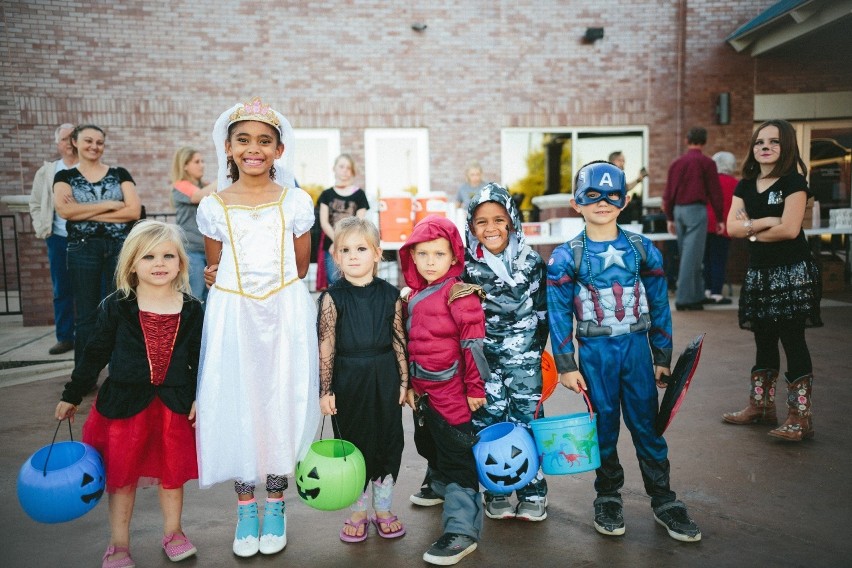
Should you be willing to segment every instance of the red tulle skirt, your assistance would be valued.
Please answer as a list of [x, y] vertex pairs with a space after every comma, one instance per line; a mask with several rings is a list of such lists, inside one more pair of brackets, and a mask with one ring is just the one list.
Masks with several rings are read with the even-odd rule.
[[93, 404], [82, 431], [83, 442], [89, 444], [99, 451], [104, 460], [107, 492], [114, 493], [121, 488], [129, 486], [135, 487], [161, 484], [164, 489], [174, 489], [182, 487], [187, 481], [198, 478], [195, 432], [186, 415], [174, 413], [156, 395], [147, 408], [132, 417], [120, 419], [110, 419], [101, 415]]

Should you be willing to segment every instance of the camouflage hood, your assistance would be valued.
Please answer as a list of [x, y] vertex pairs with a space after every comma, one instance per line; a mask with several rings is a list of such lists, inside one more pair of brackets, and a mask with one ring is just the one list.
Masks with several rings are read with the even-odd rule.
[[[510, 286], [514, 287], [516, 281], [509, 275], [510, 269], [526, 246], [519, 212], [515, 203], [507, 189], [495, 183], [489, 183], [480, 190], [472, 199], [468, 207], [466, 226], [467, 257], [470, 261], [486, 263], [490, 267], [497, 277], [504, 281]], [[511, 226], [508, 246], [499, 256], [495, 256], [482, 246], [472, 231], [471, 226], [476, 208], [485, 202], [494, 202], [504, 207], [509, 215]]]

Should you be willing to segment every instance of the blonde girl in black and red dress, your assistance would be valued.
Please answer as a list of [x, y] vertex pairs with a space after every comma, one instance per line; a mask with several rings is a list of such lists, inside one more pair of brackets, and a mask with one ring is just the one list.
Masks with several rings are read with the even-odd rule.
[[101, 387], [83, 428], [83, 441], [95, 447], [103, 456], [109, 497], [110, 542], [103, 556], [103, 568], [131, 568], [135, 566], [131, 556], [129, 528], [138, 486], [157, 485], [164, 521], [163, 549], [170, 560], [177, 561], [195, 555], [196, 549], [182, 531], [183, 486], [187, 481], [198, 478], [194, 427], [196, 386], [203, 317], [201, 305], [189, 292], [187, 256], [183, 247], [181, 230], [176, 226], [156, 221], [141, 221], [130, 231], [119, 256], [116, 272], [116, 291], [103, 300], [99, 308], [96, 328], [67, 384], [55, 411], [56, 419], [73, 419], [83, 398], [96, 384], [99, 372], [106, 364], [110, 363], [110, 374]]

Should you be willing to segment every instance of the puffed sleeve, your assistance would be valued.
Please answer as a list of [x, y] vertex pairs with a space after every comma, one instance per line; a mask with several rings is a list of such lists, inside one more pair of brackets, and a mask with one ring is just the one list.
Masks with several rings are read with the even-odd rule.
[[295, 236], [298, 237], [309, 231], [314, 224], [315, 220], [314, 205], [310, 196], [304, 191], [298, 188], [288, 190], [293, 197], [289, 199], [292, 205], [293, 210], [292, 221], [292, 231]]
[[205, 197], [201, 200], [197, 209], [196, 219], [199, 231], [203, 235], [218, 241], [223, 241], [223, 236], [222, 232], [224, 225], [224, 211], [220, 201], [217, 197], [211, 195]]

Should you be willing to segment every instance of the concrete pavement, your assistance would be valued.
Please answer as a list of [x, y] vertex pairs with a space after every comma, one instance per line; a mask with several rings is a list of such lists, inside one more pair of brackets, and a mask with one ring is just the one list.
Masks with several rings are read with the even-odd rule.
[[[747, 397], [747, 378], [754, 354], [752, 335], [737, 328], [735, 306], [714, 308], [699, 312], [674, 312], [675, 347], [678, 352], [698, 333], [707, 332], [701, 362], [682, 410], [668, 432], [673, 487], [703, 531], [703, 541], [691, 544], [674, 541], [654, 522], [626, 428], [618, 447], [626, 475], [624, 494], [626, 530], [624, 537], [603, 537], [592, 526], [593, 473], [549, 477], [549, 516], [543, 523], [487, 520], [479, 549], [461, 562], [460, 566], [552, 567], [579, 566], [729, 567], [752, 566], [795, 567], [852, 566], [852, 541], [847, 534], [852, 522], [852, 445], [847, 411], [852, 405], [850, 338], [852, 334], [852, 292], [846, 291], [828, 295], [823, 306], [824, 327], [806, 332], [814, 363], [815, 440], [793, 445], [769, 437], [765, 426], [737, 427], [721, 423], [721, 413], [743, 407]], [[23, 328], [18, 317], [0, 316], [0, 479], [1, 564], [8, 567], [97, 566], [108, 541], [107, 498], [86, 516], [68, 523], [47, 526], [28, 519], [17, 502], [15, 486], [18, 469], [31, 453], [49, 442], [55, 426], [53, 410], [70, 371], [72, 354], [50, 357], [46, 351], [55, 342], [51, 327]], [[425, 466], [414, 450], [410, 412], [405, 412], [406, 449], [395, 493], [394, 511], [407, 526], [408, 535], [388, 542], [372, 531], [366, 543], [342, 544], [337, 536], [346, 512], [317, 512], [300, 503], [292, 486], [287, 493], [288, 545], [283, 553], [238, 560], [230, 551], [235, 515], [232, 487], [225, 485], [201, 491], [194, 482], [186, 485], [184, 527], [200, 551], [197, 557], [181, 562], [183, 567], [281, 566], [425, 566], [420, 556], [441, 533], [440, 507], [418, 508], [406, 499], [419, 485]], [[161, 518], [155, 489], [139, 489], [132, 526], [132, 552], [138, 567], [172, 567], [160, 548]], [[550, 416], [581, 410], [580, 397], [560, 387], [546, 406]], [[86, 398], [73, 429], [76, 438], [93, 399]], [[779, 392], [778, 409], [783, 413], [783, 394]], [[50, 362], [19, 366], [30, 361]]]

